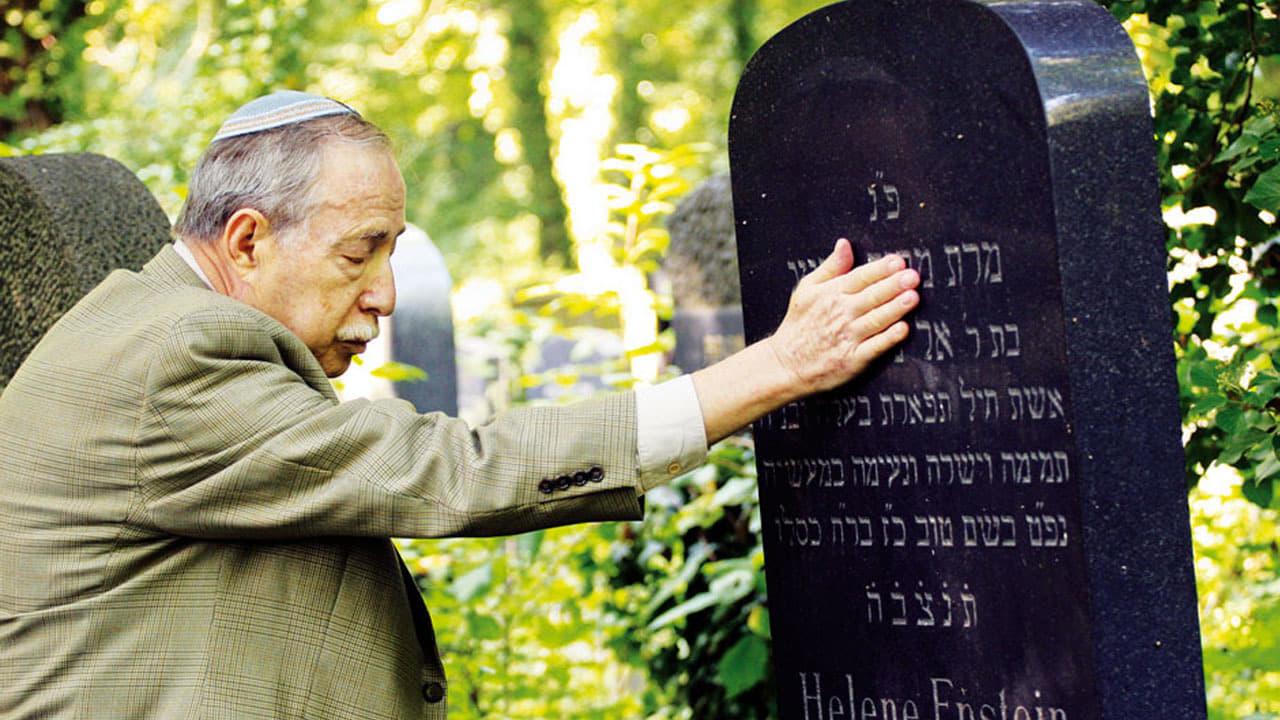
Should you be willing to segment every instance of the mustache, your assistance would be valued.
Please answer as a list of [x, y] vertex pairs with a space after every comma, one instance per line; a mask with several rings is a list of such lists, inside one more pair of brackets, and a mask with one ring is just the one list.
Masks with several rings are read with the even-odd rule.
[[380, 331], [378, 325], [365, 325], [361, 324], [344, 327], [339, 329], [337, 333], [337, 338], [339, 342], [357, 342], [366, 343], [378, 337]]

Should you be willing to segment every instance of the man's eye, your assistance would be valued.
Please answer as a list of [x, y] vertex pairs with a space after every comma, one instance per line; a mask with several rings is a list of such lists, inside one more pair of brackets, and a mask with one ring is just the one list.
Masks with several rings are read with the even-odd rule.
[[365, 263], [366, 259], [362, 257], [354, 256], [343, 256], [345, 260], [349, 262], [354, 265], [361, 265]]

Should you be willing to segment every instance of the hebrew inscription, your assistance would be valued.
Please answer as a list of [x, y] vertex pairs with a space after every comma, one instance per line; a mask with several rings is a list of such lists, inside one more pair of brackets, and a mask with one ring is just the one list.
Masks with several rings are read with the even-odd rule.
[[[981, 214], [968, 223], [934, 222], [943, 203], [927, 177], [887, 159], [858, 170], [841, 202], [852, 202], [840, 231], [854, 242], [856, 262], [872, 262], [893, 253], [920, 274], [920, 308], [909, 317], [910, 338], [865, 380], [779, 408], [755, 424], [766, 555], [787, 560], [769, 565], [771, 588], [812, 587], [814, 578], [831, 578], [829, 591], [816, 591], [773, 605], [774, 627], [784, 634], [793, 623], [823, 638], [836, 627], [852, 643], [914, 653], [918, 663], [931, 663], [941, 647], [959, 657], [994, 638], [1012, 637], [1010, 648], [1028, 646], [1060, 632], [1063, 649], [1083, 636], [1036, 619], [1062, 615], [1071, 591], [1049, 593], [1045, 577], [1079, 572], [1083, 545], [1075, 488], [1081, 471], [1072, 436], [1070, 395], [1063, 359], [1063, 327], [1053, 255]], [[845, 662], [821, 665], [796, 657], [782, 705], [794, 717], [840, 717], [838, 705], [861, 718], [863, 700], [827, 692], [860, 668]], [[823, 261], [824, 248], [815, 243], [741, 264], [750, 276], [770, 287], [790, 289]], [[954, 699], [968, 676], [956, 672], [912, 679], [898, 706], [953, 714], [967, 699]], [[787, 204], [806, 201], [772, 189], [760, 203], [785, 216]], [[987, 678], [969, 691], [1000, 697], [1013, 680]], [[1075, 717], [1058, 698], [1039, 698], [1045, 717]], [[749, 318], [754, 295], [744, 279], [744, 306]], [[893, 688], [904, 681], [893, 677], [873, 685]], [[880, 668], [881, 661], [855, 653], [862, 661]], [[808, 627], [820, 617], [825, 631]], [[785, 310], [784, 292], [774, 301]], [[834, 178], [855, 170], [841, 167]]]
[[[1034, 555], [1068, 552], [1078, 533], [1057, 495], [1043, 493], [1071, 482], [1072, 463], [1063, 421], [1069, 416], [1062, 379], [1022, 368], [1023, 360], [1040, 360], [1032, 317], [1020, 314], [1017, 305], [988, 302], [992, 289], [1033, 281], [1020, 276], [1020, 253], [1005, 242], [977, 240], [911, 244], [865, 253], [867, 263], [893, 252], [921, 274], [921, 295], [935, 312], [921, 312], [912, 319], [913, 338], [893, 364], [934, 368], [942, 381], [927, 389], [896, 383], [880, 383], [874, 391], [812, 398], [785, 406], [759, 421], [759, 431], [800, 437], [815, 430], [836, 428], [873, 435], [910, 428], [936, 432], [920, 447], [873, 453], [818, 454], [809, 451], [788, 457], [762, 457], [758, 464], [761, 485], [803, 494], [802, 504], [819, 510], [808, 512], [779, 505], [768, 529], [779, 546], [820, 557], [897, 552], [907, 558], [923, 551], [933, 564], [950, 552], [980, 557], [1012, 552]], [[888, 576], [866, 585], [867, 622], [889, 626], [974, 629], [979, 601], [1000, 611], [1001, 595], [961, 582], [959, 586], [925, 589], [925, 580], [901, 575]], [[910, 218], [912, 200], [889, 169], [876, 169], [866, 187], [870, 241], [888, 224]], [[1058, 443], [1013, 445], [985, 433], [995, 430], [1028, 429], [1035, 438], [1054, 437]], [[785, 270], [796, 283], [822, 261], [818, 256], [785, 259]], [[921, 499], [937, 498], [934, 512], [919, 512]], [[988, 441], [945, 444], [942, 437], [976, 438]], [[994, 366], [1007, 370], [1000, 375], [987, 372]]]

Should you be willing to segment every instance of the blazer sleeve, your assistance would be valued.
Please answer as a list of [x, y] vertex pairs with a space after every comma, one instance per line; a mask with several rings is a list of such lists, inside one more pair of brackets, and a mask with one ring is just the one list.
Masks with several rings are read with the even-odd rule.
[[184, 316], [165, 337], [150, 364], [135, 446], [136, 503], [130, 521], [157, 531], [199, 538], [281, 539], [322, 536], [419, 537], [510, 534], [581, 521], [633, 519], [641, 516], [638, 482], [634, 394], [617, 393], [569, 406], [525, 408], [511, 411], [476, 429], [440, 413], [418, 414], [408, 402], [398, 400], [334, 402], [286, 364], [291, 350], [254, 318], [218, 310]]

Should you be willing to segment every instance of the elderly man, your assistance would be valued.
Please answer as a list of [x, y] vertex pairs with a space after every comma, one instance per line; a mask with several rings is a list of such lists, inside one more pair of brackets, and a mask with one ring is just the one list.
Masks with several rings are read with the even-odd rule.
[[338, 403], [329, 384], [376, 333], [377, 318], [393, 312], [395, 292], [389, 259], [404, 225], [405, 187], [383, 134], [344, 104], [300, 93], [276, 93], [242, 107], [219, 130], [194, 173], [173, 246], [164, 248], [141, 272], [116, 271], [64, 316], [36, 347], [0, 399], [0, 716], [36, 718], [445, 718], [445, 676], [426, 609], [388, 537], [509, 534], [573, 522], [638, 518], [642, 492], [699, 462], [711, 443], [785, 402], [846, 382], [905, 336], [919, 278], [896, 257], [854, 268], [850, 245], [842, 239], [819, 269], [801, 281], [776, 335], [692, 376], [567, 407], [522, 408], [473, 430], [454, 418], [418, 414], [403, 401]]

